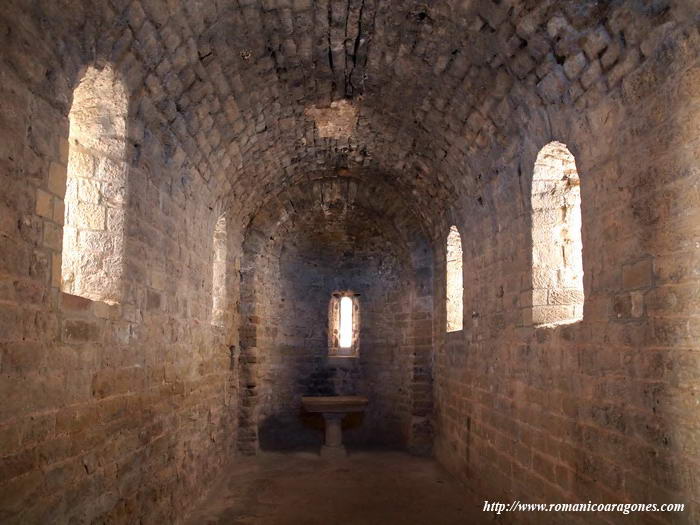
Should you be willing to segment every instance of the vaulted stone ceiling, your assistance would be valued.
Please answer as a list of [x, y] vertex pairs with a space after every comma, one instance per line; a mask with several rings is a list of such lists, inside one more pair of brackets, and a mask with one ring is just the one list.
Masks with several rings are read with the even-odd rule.
[[[609, 90], [652, 51], [670, 19], [683, 17], [684, 2], [653, 1], [625, 2], [530, 0], [474, 0], [426, 2], [277, 0], [105, 0], [89, 2], [16, 1], [16, 8], [26, 12], [27, 19], [40, 19], [51, 38], [32, 39], [29, 28], [4, 26], [2, 33], [7, 43], [19, 34], [22, 44], [7, 47], [15, 54], [32, 47], [34, 56], [44, 54], [55, 59], [56, 71], [26, 68], [19, 74], [32, 77], [39, 90], [67, 93], [63, 110], [67, 114], [71, 89], [88, 63], [114, 63], [126, 80], [131, 94], [130, 114], [161, 125], [134, 139], [140, 152], [148, 149], [151, 138], [165, 159], [178, 159], [193, 169], [236, 214], [250, 217], [265, 198], [293, 180], [318, 172], [332, 174], [348, 170], [356, 175], [390, 180], [418, 210], [440, 210], [458, 196], [477, 195], [479, 186], [498, 171], [499, 158], [512, 159], [522, 124], [536, 121], [547, 127], [547, 115], [539, 108], [563, 103], [583, 108]], [[488, 155], [497, 158], [488, 172], [482, 172], [479, 161]]]

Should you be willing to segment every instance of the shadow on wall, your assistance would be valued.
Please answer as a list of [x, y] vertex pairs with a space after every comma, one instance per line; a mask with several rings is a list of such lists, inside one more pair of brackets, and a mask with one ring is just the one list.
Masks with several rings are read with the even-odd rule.
[[[240, 424], [244, 430], [239, 446], [247, 453], [263, 450], [317, 449], [323, 441], [323, 420], [318, 416], [309, 416], [301, 410], [301, 396], [364, 395], [371, 401], [362, 418], [348, 416], [345, 422], [344, 440], [349, 447], [389, 447], [403, 449], [412, 444], [413, 412], [419, 418], [426, 406], [423, 370], [423, 355], [430, 353], [430, 343], [415, 335], [414, 319], [425, 320], [420, 327], [423, 332], [431, 327], [430, 312], [415, 316], [416, 279], [411, 248], [397, 232], [395, 219], [367, 205], [373, 203], [373, 196], [386, 190], [371, 191], [355, 182], [322, 179], [294, 198], [295, 220], [278, 224], [274, 216], [264, 215], [247, 230], [242, 277], [242, 351], [252, 365], [244, 386], [244, 402], [251, 404]], [[328, 339], [329, 303], [334, 293], [351, 290], [361, 296], [361, 345], [358, 358], [329, 357]], [[343, 190], [340, 196], [333, 194], [334, 188]], [[271, 232], [263, 236], [257, 232]]]
[[[321, 415], [308, 413], [300, 407], [298, 413], [281, 412], [273, 414], [265, 418], [259, 425], [259, 437], [261, 450], [289, 450], [312, 449], [316, 448], [323, 438], [324, 422]], [[334, 370], [323, 367], [323, 360], [315, 359], [310, 363], [303, 359], [298, 359], [296, 365], [297, 385], [303, 388], [303, 395], [310, 396], [327, 396], [338, 395], [335, 390], [333, 382]], [[313, 370], [309, 373], [308, 367]]]
[[[300, 406], [296, 413], [280, 412], [270, 415], [261, 421], [258, 428], [260, 448], [265, 451], [317, 450], [324, 440], [325, 424], [321, 414], [307, 412]], [[298, 384], [303, 390], [303, 395], [311, 396], [363, 395], [358, 385], [361, 379], [361, 363], [353, 359], [341, 364], [334, 363], [332, 359], [319, 359], [313, 366], [313, 372], [307, 374], [309, 363], [299, 362]], [[351, 447], [394, 449], [401, 450], [405, 449], [405, 437], [399, 422], [394, 423], [388, 418], [384, 418], [380, 429], [376, 424], [370, 428], [369, 416], [365, 413], [349, 413], [343, 420], [343, 437], [345, 444]]]
[[[304, 450], [317, 451], [324, 440], [325, 424], [322, 415], [315, 413], [308, 413], [302, 407], [296, 417], [290, 417], [283, 414], [269, 416], [259, 424], [259, 432], [260, 448], [264, 451], [281, 451]], [[351, 446], [366, 446], [379, 445], [376, 443], [366, 443], [363, 439], [358, 439], [357, 430], [362, 428], [365, 417], [363, 413], [351, 413], [344, 418], [342, 422], [344, 443]]]

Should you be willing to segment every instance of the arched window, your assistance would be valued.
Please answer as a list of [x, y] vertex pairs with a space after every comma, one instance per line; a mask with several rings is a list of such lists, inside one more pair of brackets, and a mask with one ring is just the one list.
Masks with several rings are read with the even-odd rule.
[[539, 152], [534, 169], [532, 187], [532, 320], [534, 325], [559, 324], [574, 322], [583, 318], [583, 281], [580, 182], [573, 156], [564, 144], [552, 141]]
[[68, 293], [111, 303], [118, 302], [121, 298], [123, 265], [124, 215], [127, 176], [126, 149], [126, 134], [128, 103], [126, 90], [108, 66], [101, 70], [90, 67], [74, 92], [73, 102], [69, 115], [69, 155], [66, 187], [62, 258], [62, 290]]
[[447, 287], [446, 298], [447, 320], [447, 332], [451, 332], [458, 331], [463, 329], [463, 262], [461, 238], [458, 230], [456, 226], [452, 226], [447, 238], [446, 257], [446, 283]]
[[227, 241], [226, 220], [225, 216], [221, 216], [217, 221], [214, 229], [213, 238], [212, 288], [212, 323], [221, 326], [224, 322], [226, 303], [226, 271], [227, 249]]
[[329, 305], [329, 356], [340, 357], [357, 357], [359, 354], [359, 336], [360, 318], [359, 299], [357, 295], [349, 291], [333, 293]]

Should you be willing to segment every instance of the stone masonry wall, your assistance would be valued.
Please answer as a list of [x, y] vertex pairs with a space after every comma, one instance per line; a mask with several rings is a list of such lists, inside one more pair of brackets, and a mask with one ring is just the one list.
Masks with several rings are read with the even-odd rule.
[[[259, 267], [256, 273], [262, 277], [257, 314], [261, 324], [272, 332], [264, 345], [258, 344], [258, 353], [265, 358], [259, 419], [261, 447], [291, 447], [302, 444], [316, 449], [322, 441], [322, 422], [319, 416], [305, 416], [301, 407], [301, 395], [366, 395], [371, 401], [363, 418], [349, 417], [346, 424], [354, 424], [354, 428], [345, 433], [344, 438], [349, 446], [381, 444], [403, 447], [407, 445], [410, 420], [408, 393], [410, 350], [407, 343], [413, 291], [409, 261], [404, 253], [397, 253], [393, 242], [376, 225], [384, 222], [356, 207], [343, 216], [319, 214], [296, 221], [295, 231], [286, 231], [276, 246], [270, 246], [272, 264], [269, 272]], [[346, 290], [360, 294], [360, 353], [358, 358], [328, 358], [328, 305], [332, 293]]]
[[[257, 448], [257, 339], [269, 336], [255, 324], [254, 287], [244, 281], [269, 235], [319, 199], [308, 183], [318, 176], [361, 181], [345, 190], [392, 223], [411, 257], [415, 291], [407, 340], [409, 449], [428, 451], [435, 435], [438, 460], [488, 493], [528, 500], [685, 501], [685, 514], [644, 516], [649, 522], [698, 522], [697, 301], [698, 8], [696, 0], [439, 0], [432, 2], [293, 0], [186, 2], [179, 0], [4, 0], [0, 22], [0, 399], [0, 521], [14, 523], [89, 521], [175, 522], [234, 453], [234, 442], [249, 453]], [[127, 91], [126, 153], [127, 195], [115, 231], [123, 232], [123, 274], [114, 305], [60, 293], [70, 110], [75, 89], [89, 68], [112, 69]], [[553, 139], [565, 143], [575, 156], [581, 182], [585, 306], [583, 321], [555, 328], [533, 328], [527, 317], [532, 312], [531, 179], [537, 152]], [[451, 224], [459, 226], [464, 248], [464, 330], [445, 335], [444, 241]], [[226, 308], [212, 327], [213, 230], [222, 213], [227, 216]], [[559, 521], [561, 516], [531, 515], [518, 518]]]
[[[535, 96], [529, 97], [528, 117], [519, 124], [518, 148], [504, 158], [502, 151], [480, 157], [482, 169], [492, 163], [499, 172], [479, 187], [479, 193], [461, 201], [453, 213], [461, 217], [465, 250], [465, 329], [461, 333], [441, 335], [435, 362], [437, 439], [437, 456], [444, 465], [482, 490], [489, 500], [537, 502], [684, 502], [685, 512], [635, 515], [643, 523], [696, 523], [700, 517], [697, 474], [700, 465], [697, 326], [698, 246], [700, 202], [698, 196], [700, 93], [698, 87], [700, 38], [696, 28], [675, 28], [652, 53], [643, 47], [647, 59], [640, 67], [630, 67], [622, 77], [608, 72], [604, 94], [586, 97], [579, 103], [548, 104], [539, 108]], [[565, 143], [576, 157], [581, 186], [585, 302], [582, 321], [566, 326], [533, 328], [529, 321], [531, 289], [531, 233], [530, 184], [538, 150], [553, 139]], [[509, 514], [515, 521], [532, 523], [591, 522], [589, 514]], [[600, 514], [595, 517], [608, 524], [628, 521], [622, 514]], [[437, 278], [436, 302], [445, 295]]]
[[[265, 207], [249, 228], [244, 247], [241, 343], [243, 360], [250, 363], [242, 366], [242, 449], [247, 452], [266, 447], [318, 446], [321, 434], [318, 418], [305, 416], [300, 409], [301, 395], [362, 394], [371, 398], [364, 422], [349, 421], [355, 427], [347, 436], [349, 443], [400, 446], [423, 452], [430, 449], [432, 437], [430, 419], [430, 339], [423, 334], [433, 326], [429, 312], [433, 303], [424, 296], [430, 292], [431, 271], [416, 273], [414, 247], [404, 241], [396, 226], [413, 219], [383, 186], [343, 178], [328, 178], [297, 186]], [[360, 293], [361, 316], [360, 359], [328, 359], [328, 303], [333, 292], [346, 289]], [[431, 259], [428, 251], [424, 252], [422, 265]], [[279, 213], [288, 214], [278, 228]], [[274, 208], [284, 203], [284, 211]]]
[[[112, 304], [61, 293], [61, 256], [68, 155], [68, 116], [73, 90], [88, 67], [105, 68], [106, 57], [60, 37], [44, 39], [54, 28], [39, 28], [42, 19], [19, 15], [20, 7], [3, 6], [0, 75], [2, 145], [0, 149], [0, 466], [0, 520], [4, 523], [176, 522], [233, 454], [237, 420], [236, 337], [233, 331], [237, 290], [236, 271], [227, 284], [232, 310], [223, 329], [211, 325], [212, 238], [218, 209], [215, 196], [180, 144], [169, 131], [161, 114], [136, 80], [137, 59], [119, 54], [110, 66], [125, 83], [128, 96], [127, 139], [128, 188], [119, 227], [124, 230], [123, 275], [118, 297], [110, 297]], [[237, 250], [231, 249], [228, 265], [235, 269]], [[236, 232], [231, 230], [231, 245], [236, 247]], [[90, 257], [102, 256], [96, 248]], [[17, 15], [11, 22], [4, 17]]]

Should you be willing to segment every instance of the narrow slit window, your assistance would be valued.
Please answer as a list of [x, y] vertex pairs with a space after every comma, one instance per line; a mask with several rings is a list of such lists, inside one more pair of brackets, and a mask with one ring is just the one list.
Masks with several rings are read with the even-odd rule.
[[346, 291], [333, 293], [329, 305], [328, 346], [329, 356], [338, 357], [359, 357], [359, 339], [360, 317], [359, 299], [356, 293]]
[[341, 348], [349, 348], [352, 346], [353, 308], [352, 299], [346, 296], [341, 298], [340, 303], [340, 335], [339, 344]]
[[539, 152], [533, 172], [532, 197], [532, 324], [538, 326], [572, 323], [582, 319], [584, 299], [583, 278], [580, 181], [573, 155], [563, 143], [551, 142]]
[[226, 218], [222, 215], [217, 221], [214, 229], [213, 238], [212, 286], [212, 308], [211, 315], [213, 324], [219, 326], [224, 326], [226, 311], [226, 287], [227, 283], [226, 274], [227, 248], [227, 239]]
[[452, 226], [447, 239], [446, 254], [446, 298], [447, 332], [453, 332], [463, 330], [463, 271], [462, 248], [461, 238], [458, 230], [456, 226]]
[[121, 299], [124, 264], [124, 232], [128, 166], [126, 155], [126, 144], [128, 101], [126, 89], [110, 67], [101, 70], [89, 68], [75, 90], [69, 117], [69, 151], [64, 205], [61, 280], [61, 291], [97, 301], [116, 303]]

